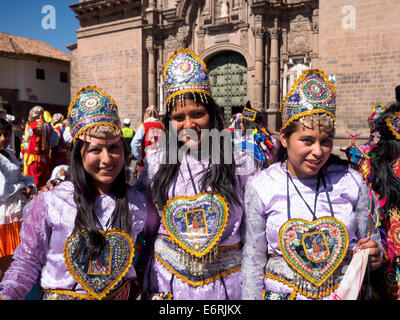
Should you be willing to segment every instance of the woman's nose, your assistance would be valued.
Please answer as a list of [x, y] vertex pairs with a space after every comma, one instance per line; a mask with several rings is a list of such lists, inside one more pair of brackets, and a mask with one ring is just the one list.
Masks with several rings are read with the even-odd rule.
[[110, 154], [108, 150], [105, 147], [101, 153], [101, 162], [105, 163], [109, 163], [112, 159]]
[[313, 148], [313, 152], [312, 152], [315, 157], [321, 157], [322, 153], [323, 153], [321, 145], [319, 143], [315, 143]]
[[184, 127], [185, 129], [192, 128], [193, 124], [193, 120], [190, 116], [186, 116], [188, 117], [185, 117], [184, 123]]

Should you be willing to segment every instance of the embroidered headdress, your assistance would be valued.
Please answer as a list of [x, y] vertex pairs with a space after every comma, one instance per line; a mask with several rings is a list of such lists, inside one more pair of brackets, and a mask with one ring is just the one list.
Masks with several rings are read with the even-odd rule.
[[386, 106], [382, 104], [375, 104], [372, 109], [371, 112], [371, 113], [368, 119], [368, 122], [370, 129], [371, 132], [376, 130], [376, 123], [378, 119], [386, 109]]
[[89, 86], [80, 90], [71, 101], [68, 110], [68, 120], [71, 130], [71, 134], [74, 142], [81, 135], [95, 136], [105, 138], [109, 138], [117, 136], [121, 134], [120, 123], [120, 119], [118, 115], [118, 108], [112, 97], [100, 89], [94, 86]]
[[51, 123], [53, 126], [57, 124], [57, 123], [61, 123], [64, 119], [64, 118], [63, 114], [59, 113], [57, 113], [53, 114], [53, 115]]
[[380, 134], [382, 140], [400, 140], [400, 103], [396, 103], [385, 109], [375, 121], [375, 128]]
[[324, 73], [317, 69], [305, 70], [295, 82], [291, 90], [286, 96], [283, 101], [280, 108], [282, 119], [283, 129], [296, 120], [299, 120], [303, 122], [305, 116], [310, 115], [312, 120], [317, 115], [317, 121], [319, 121], [320, 115], [328, 120], [334, 126], [336, 107], [336, 92], [332, 83]]
[[211, 97], [212, 96], [209, 78], [208, 75], [208, 71], [204, 61], [193, 52], [188, 49], [180, 49], [173, 54], [165, 65], [163, 73], [164, 85], [164, 93], [165, 105], [168, 109], [173, 104], [175, 99], [182, 98], [185, 93], [189, 92], [193, 93], [196, 92], [200, 94], [201, 99], [207, 101], [207, 96]]

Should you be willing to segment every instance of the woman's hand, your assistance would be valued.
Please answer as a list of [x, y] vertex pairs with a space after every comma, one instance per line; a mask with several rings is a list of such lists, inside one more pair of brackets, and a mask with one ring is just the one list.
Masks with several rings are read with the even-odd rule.
[[369, 240], [365, 238], [361, 238], [358, 242], [354, 250], [355, 251], [358, 249], [365, 249], [369, 248], [370, 249], [369, 254], [369, 258], [371, 262], [371, 266], [372, 270], [374, 270], [380, 267], [382, 262], [381, 255], [381, 250], [379, 246], [375, 240]]
[[35, 196], [36, 192], [36, 188], [35, 188], [31, 186], [28, 186], [24, 188], [23, 193], [27, 199], [33, 199]]
[[32, 197], [34, 198], [39, 194], [43, 192], [46, 192], [50, 190], [53, 190], [55, 186], [59, 184], [61, 182], [59, 181], [55, 181], [57, 179], [51, 180], [39, 190], [37, 194]]

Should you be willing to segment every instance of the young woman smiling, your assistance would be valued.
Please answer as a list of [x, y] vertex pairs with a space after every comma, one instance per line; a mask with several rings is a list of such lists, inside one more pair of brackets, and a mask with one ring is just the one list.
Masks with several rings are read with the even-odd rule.
[[[147, 184], [158, 210], [153, 217], [154, 250], [145, 275], [145, 287], [148, 299], [162, 299], [219, 300], [240, 298], [241, 236], [243, 209], [243, 191], [246, 180], [255, 170], [254, 163], [242, 153], [234, 152], [223, 143], [216, 149], [210, 141], [211, 132], [224, 133], [224, 122], [221, 110], [212, 97], [207, 68], [202, 59], [187, 49], [181, 49], [173, 54], [164, 69], [164, 94], [167, 111], [163, 120], [167, 136], [165, 149], [147, 154], [139, 182]], [[213, 162], [216, 157], [219, 161]]]
[[130, 293], [130, 283], [137, 277], [134, 265], [132, 261], [136, 253], [134, 247], [138, 234], [143, 230], [147, 206], [146, 198], [142, 191], [127, 185], [126, 161], [128, 154], [121, 136], [120, 122], [116, 104], [111, 97], [96, 87], [86, 87], [79, 91], [70, 104], [68, 111], [68, 118], [73, 139], [70, 168], [67, 179], [50, 191], [41, 193], [24, 207], [24, 219], [21, 231], [21, 244], [15, 251], [14, 260], [0, 284], [0, 299], [23, 299], [35, 283], [38, 276], [42, 290], [42, 299], [64, 300], [127, 299]]
[[368, 248], [372, 269], [378, 268], [381, 263], [380, 235], [370, 218], [374, 213], [369, 212], [369, 190], [360, 175], [331, 153], [335, 128], [336, 90], [323, 72], [316, 70], [308, 70], [301, 75], [281, 105], [283, 127], [280, 134], [282, 147], [278, 155], [279, 161], [268, 168], [256, 174], [246, 185], [245, 198], [245, 231], [242, 268], [243, 272], [242, 299], [289, 300], [320, 299], [333, 299], [344, 275], [345, 268], [349, 265], [354, 251]]

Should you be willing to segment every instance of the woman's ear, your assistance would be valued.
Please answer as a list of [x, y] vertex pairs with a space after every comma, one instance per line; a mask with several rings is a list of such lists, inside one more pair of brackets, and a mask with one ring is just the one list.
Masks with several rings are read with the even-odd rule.
[[280, 141], [283, 147], [286, 148], [287, 148], [287, 137], [285, 133], [281, 130], [280, 133]]

